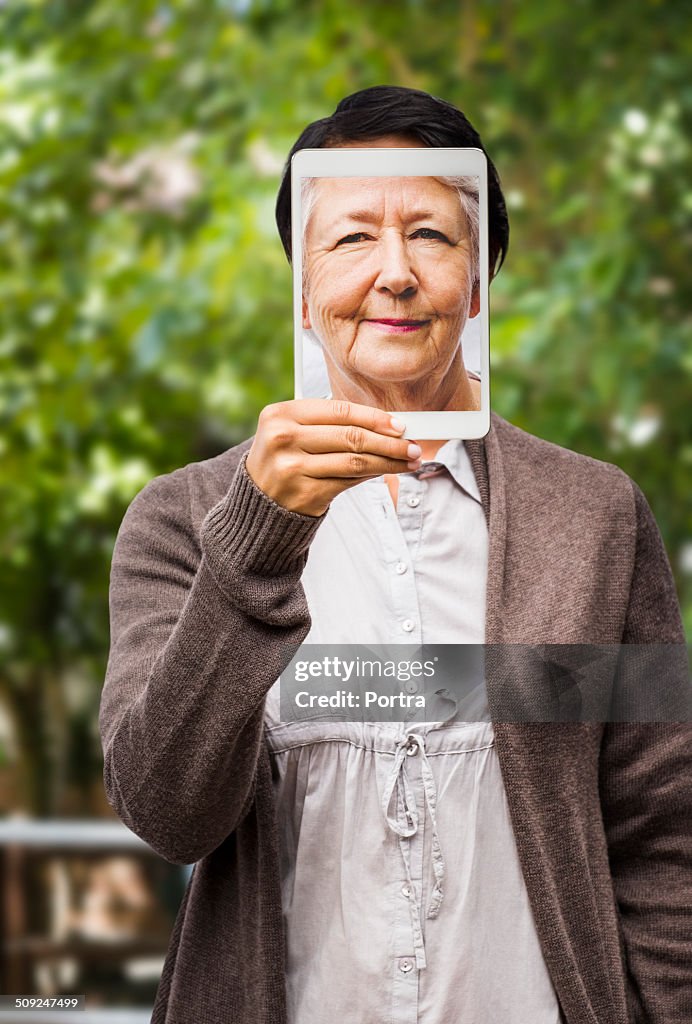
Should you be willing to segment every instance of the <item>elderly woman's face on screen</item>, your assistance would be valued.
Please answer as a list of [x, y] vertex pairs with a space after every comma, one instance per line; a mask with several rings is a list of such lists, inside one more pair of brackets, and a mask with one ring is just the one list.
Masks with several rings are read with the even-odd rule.
[[473, 293], [473, 254], [464, 210], [457, 189], [432, 177], [399, 177], [391, 178], [313, 178], [313, 195], [305, 234], [303, 326], [312, 328], [324, 347], [332, 378], [335, 371], [354, 381], [415, 388], [429, 376], [442, 377], [459, 354], [459, 339], [467, 318], [477, 312], [477, 295]]

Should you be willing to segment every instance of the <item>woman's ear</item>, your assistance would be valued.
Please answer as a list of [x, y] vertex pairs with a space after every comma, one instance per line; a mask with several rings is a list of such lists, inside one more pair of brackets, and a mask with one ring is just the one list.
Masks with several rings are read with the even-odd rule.
[[476, 280], [473, 287], [468, 317], [471, 318], [476, 317], [480, 311], [480, 282]]
[[302, 301], [302, 313], [303, 327], [307, 330], [311, 329], [311, 323], [309, 315], [308, 304], [304, 294], [303, 296]]

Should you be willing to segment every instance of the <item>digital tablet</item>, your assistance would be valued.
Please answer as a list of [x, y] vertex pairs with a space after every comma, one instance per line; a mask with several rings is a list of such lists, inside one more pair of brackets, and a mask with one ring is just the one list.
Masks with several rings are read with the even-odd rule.
[[413, 439], [479, 438], [488, 433], [490, 422], [489, 377], [487, 164], [483, 151], [473, 148], [344, 148], [302, 150], [293, 155], [291, 167], [293, 282], [296, 398], [339, 398], [388, 410], [407, 425], [405, 435]]

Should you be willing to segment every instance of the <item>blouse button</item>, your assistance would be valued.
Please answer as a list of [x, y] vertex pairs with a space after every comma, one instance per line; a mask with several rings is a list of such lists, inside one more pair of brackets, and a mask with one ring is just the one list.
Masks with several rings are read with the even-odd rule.
[[404, 973], [409, 973], [413, 969], [414, 965], [413, 959], [409, 957], [404, 957], [399, 959], [399, 970]]
[[415, 627], [414, 621], [407, 619], [402, 622], [402, 629], [406, 632], [412, 632]]
[[420, 498], [414, 495], [406, 499], [407, 505], [412, 508], [416, 508], [420, 503]]
[[401, 892], [407, 899], [411, 897], [412, 893], [412, 887], [407, 883], [401, 887]]
[[398, 562], [395, 567], [397, 574], [402, 574], [406, 573], [407, 569], [406, 563], [402, 562]]

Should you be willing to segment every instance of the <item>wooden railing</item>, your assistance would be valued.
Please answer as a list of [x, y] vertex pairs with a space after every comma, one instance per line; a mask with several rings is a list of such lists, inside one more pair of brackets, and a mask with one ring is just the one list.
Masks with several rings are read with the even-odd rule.
[[[163, 862], [144, 842], [118, 821], [46, 820], [0, 819], [0, 992], [5, 995], [86, 995], [86, 1011], [0, 1011], [0, 1024], [20, 1019], [25, 1024], [72, 1022], [80, 1024], [144, 1024], [150, 1020], [150, 1009], [176, 911], [190, 870]], [[134, 1005], [123, 1005], [131, 991]]]

